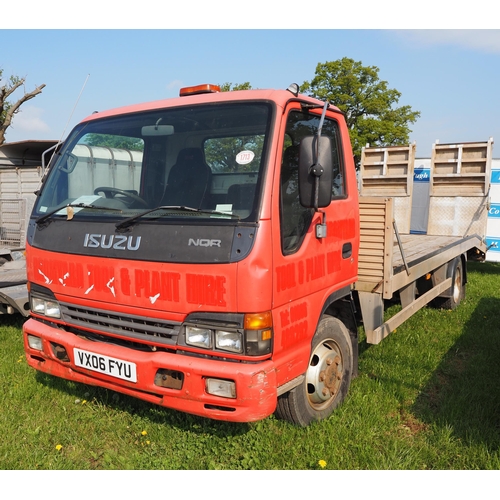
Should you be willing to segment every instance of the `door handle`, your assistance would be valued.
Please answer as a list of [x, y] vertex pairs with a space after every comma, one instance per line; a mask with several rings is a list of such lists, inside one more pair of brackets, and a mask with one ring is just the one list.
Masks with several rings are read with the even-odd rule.
[[343, 244], [342, 249], [342, 258], [345, 259], [350, 258], [352, 254], [352, 245], [350, 242], [348, 243]]

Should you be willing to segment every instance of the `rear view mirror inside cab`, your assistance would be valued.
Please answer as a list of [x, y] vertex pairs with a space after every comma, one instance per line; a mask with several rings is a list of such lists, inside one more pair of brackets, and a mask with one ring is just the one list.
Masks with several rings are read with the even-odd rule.
[[143, 126], [141, 130], [142, 136], [168, 136], [174, 134], [174, 125], [151, 125], [149, 126]]

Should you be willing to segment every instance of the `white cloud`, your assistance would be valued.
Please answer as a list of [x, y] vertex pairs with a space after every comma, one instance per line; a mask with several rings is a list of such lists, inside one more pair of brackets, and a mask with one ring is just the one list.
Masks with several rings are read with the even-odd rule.
[[184, 83], [180, 80], [172, 80], [172, 81], [166, 84], [167, 93], [165, 97], [167, 98], [174, 97], [178, 97], [179, 89], [183, 87]]
[[32, 134], [44, 133], [50, 131], [50, 127], [46, 124], [42, 118], [45, 111], [41, 108], [23, 105], [20, 109], [19, 112], [14, 115], [12, 122], [11, 129], [15, 130], [17, 133], [24, 132]]
[[475, 29], [473, 30], [443, 29], [429, 30], [397, 30], [398, 35], [410, 41], [424, 46], [443, 45], [450, 45], [459, 46], [465, 48], [478, 50], [483, 52], [500, 53], [500, 30], [490, 30], [486, 29], [482, 30]]
[[168, 90], [177, 89], [183, 86], [183, 82], [180, 80], [173, 80], [166, 85], [166, 87]]

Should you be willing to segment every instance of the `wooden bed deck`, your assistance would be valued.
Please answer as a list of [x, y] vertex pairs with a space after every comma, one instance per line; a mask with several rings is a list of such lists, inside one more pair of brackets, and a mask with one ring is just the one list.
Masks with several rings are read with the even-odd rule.
[[[463, 239], [462, 237], [448, 236], [433, 236], [421, 234], [405, 234], [399, 236], [402, 243], [403, 251], [407, 265], [410, 267], [431, 256], [442, 251], [446, 248], [454, 245]], [[394, 274], [398, 272], [404, 268], [404, 263], [397, 240], [395, 238], [393, 252], [392, 265]]]
[[403, 251], [402, 255], [393, 222], [394, 207], [392, 198], [360, 197], [360, 245], [358, 271], [358, 281], [353, 287], [358, 290], [382, 294], [384, 298], [391, 298], [394, 293], [425, 274], [452, 260], [457, 256], [468, 251], [472, 248], [481, 246], [482, 242], [479, 236], [441, 236], [418, 234], [400, 234], [399, 237]]

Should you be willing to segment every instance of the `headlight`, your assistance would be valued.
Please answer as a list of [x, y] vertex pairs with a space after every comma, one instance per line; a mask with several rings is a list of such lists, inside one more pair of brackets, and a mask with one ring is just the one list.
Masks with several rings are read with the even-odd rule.
[[210, 329], [194, 327], [190, 326], [186, 326], [186, 342], [187, 344], [204, 348], [212, 348], [212, 332]]
[[59, 318], [61, 317], [59, 304], [55, 301], [46, 301], [45, 306], [46, 306], [46, 310], [45, 312], [46, 316], [52, 317], [55, 318]]
[[183, 332], [180, 336], [180, 345], [184, 344], [218, 352], [224, 352], [249, 356], [261, 356], [271, 354], [273, 342], [273, 329], [272, 314], [269, 310], [261, 313], [228, 313], [198, 312], [188, 315], [183, 326]]
[[33, 297], [31, 299], [31, 311], [39, 314], [45, 315], [45, 300], [39, 298]]
[[243, 352], [242, 343], [242, 336], [240, 332], [234, 331], [235, 332], [228, 331], [216, 330], [216, 347], [220, 349], [239, 353]]
[[37, 297], [31, 297], [31, 308], [32, 312], [49, 317], [56, 318], [60, 318], [61, 316], [59, 302], [52, 300], [48, 300]]
[[186, 344], [207, 349], [215, 348], [215, 349], [229, 352], [242, 353], [243, 351], [243, 336], [241, 331], [230, 331], [214, 329], [202, 327], [186, 326]]

